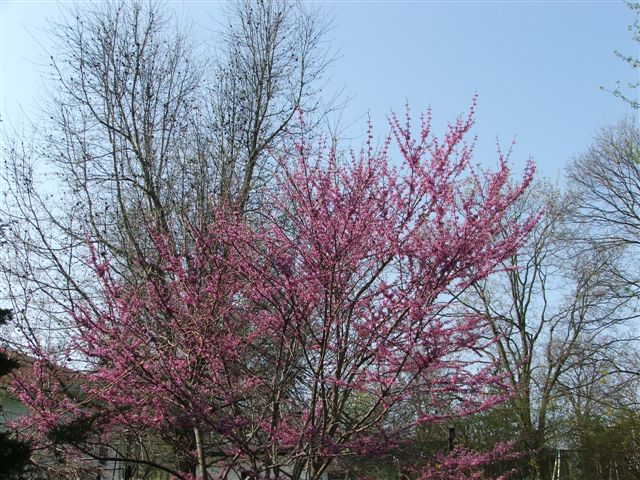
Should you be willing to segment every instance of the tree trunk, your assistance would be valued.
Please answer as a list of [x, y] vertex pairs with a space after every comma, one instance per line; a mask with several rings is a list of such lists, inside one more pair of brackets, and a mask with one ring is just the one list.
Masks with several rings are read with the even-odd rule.
[[208, 478], [205, 458], [202, 440], [199, 428], [194, 428], [195, 441], [196, 445], [197, 459], [197, 472], [196, 474], [199, 479], [205, 480]]

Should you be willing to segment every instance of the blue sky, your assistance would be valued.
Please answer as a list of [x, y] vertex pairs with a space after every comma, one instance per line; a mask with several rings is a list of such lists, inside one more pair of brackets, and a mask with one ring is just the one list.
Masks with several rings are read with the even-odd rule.
[[[335, 19], [328, 37], [339, 56], [327, 72], [329, 92], [343, 88], [351, 98], [342, 115], [345, 136], [357, 138], [363, 133], [367, 116], [371, 116], [381, 136], [386, 129], [386, 117], [391, 109], [402, 113], [407, 100], [416, 113], [430, 105], [433, 109], [435, 131], [442, 131], [445, 123], [467, 109], [474, 94], [478, 94], [476, 133], [479, 138], [476, 160], [486, 165], [494, 164], [496, 136], [505, 148], [516, 138], [513, 161], [519, 167], [531, 156], [536, 161], [540, 173], [553, 179], [561, 178], [563, 168], [570, 158], [586, 148], [597, 128], [614, 122], [631, 111], [625, 104], [599, 87], [614, 87], [617, 81], [635, 81], [637, 73], [614, 55], [615, 49], [627, 54], [640, 55], [626, 27], [633, 21], [632, 12], [621, 2], [326, 2], [321, 5]], [[44, 31], [48, 19], [56, 19], [60, 6], [54, 2], [6, 1], [1, 2], [0, 106], [4, 123], [14, 124], [20, 122], [21, 110], [29, 116], [38, 115], [38, 99], [42, 97], [41, 74], [46, 71], [46, 50], [51, 47]], [[181, 9], [199, 25], [214, 30], [221, 11], [221, 2], [170, 2], [171, 7]]]

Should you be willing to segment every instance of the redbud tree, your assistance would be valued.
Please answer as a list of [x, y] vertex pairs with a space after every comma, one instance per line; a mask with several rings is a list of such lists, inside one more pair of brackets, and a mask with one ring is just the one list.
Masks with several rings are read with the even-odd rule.
[[[484, 318], [464, 311], [455, 299], [472, 284], [492, 273], [506, 256], [513, 255], [536, 219], [520, 224], [507, 222], [505, 214], [531, 181], [533, 166], [529, 164], [520, 183], [512, 184], [506, 159], [500, 156], [496, 171], [476, 171], [470, 164], [474, 145], [464, 141], [473, 123], [473, 111], [449, 126], [442, 139], [431, 135], [429, 115], [423, 116], [417, 133], [412, 132], [410, 119], [391, 118], [391, 133], [380, 149], [373, 149], [371, 132], [363, 150], [339, 159], [335, 151], [296, 137], [278, 158], [279, 174], [259, 211], [241, 216], [231, 204], [215, 205], [212, 219], [182, 219], [189, 239], [178, 243], [170, 235], [151, 232], [158, 267], [141, 282], [126, 282], [98, 252], [89, 260], [102, 285], [100, 300], [70, 312], [75, 327], [70, 348], [90, 365], [71, 384], [51, 380], [57, 370], [43, 357], [31, 379], [16, 379], [15, 389], [32, 413], [26, 421], [37, 445], [80, 458], [127, 458], [130, 464], [155, 467], [181, 479], [223, 476], [231, 472], [251, 478], [319, 479], [336, 460], [355, 455], [379, 455], [410, 440], [416, 427], [480, 412], [504, 398], [501, 378], [482, 353], [492, 343]], [[485, 458], [475, 452], [458, 451], [450, 462], [443, 453], [433, 457], [442, 466], [424, 465], [422, 477], [463, 478]], [[171, 445], [170, 454], [152, 455], [153, 445]], [[124, 448], [124, 439], [133, 439], [147, 448]]]

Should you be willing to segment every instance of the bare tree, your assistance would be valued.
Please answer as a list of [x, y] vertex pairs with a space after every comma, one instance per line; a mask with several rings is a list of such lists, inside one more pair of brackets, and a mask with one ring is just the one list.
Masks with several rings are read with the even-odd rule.
[[511, 214], [516, 218], [523, 218], [535, 212], [542, 212], [540, 221], [521, 250], [503, 263], [504, 271], [486, 282], [477, 285], [467, 304], [486, 317], [496, 338], [495, 355], [501, 370], [505, 373], [514, 395], [510, 403], [518, 422], [519, 435], [522, 446], [530, 452], [528, 472], [529, 478], [544, 479], [549, 475], [545, 466], [544, 448], [560, 440], [555, 435], [553, 422], [562, 391], [562, 382], [566, 375], [581, 365], [580, 349], [587, 343], [602, 352], [606, 345], [605, 335], [611, 328], [627, 319], [624, 301], [620, 302], [614, 292], [606, 266], [615, 252], [599, 256], [573, 254], [573, 246], [565, 241], [568, 237], [567, 222], [570, 211], [565, 199], [550, 185], [543, 183], [532, 189]]
[[291, 4], [285, 1], [261, 1], [257, 3], [245, 0], [232, 5], [228, 11], [229, 27], [221, 35], [221, 58], [217, 59], [217, 76], [209, 91], [214, 100], [211, 106], [213, 155], [219, 159], [219, 196], [226, 201], [233, 200], [241, 210], [245, 208], [257, 180], [263, 186], [270, 176], [263, 153], [268, 145], [277, 150], [274, 140], [282, 135], [285, 131], [305, 127], [297, 121], [296, 113], [303, 113], [312, 126], [317, 119], [316, 113], [327, 111], [320, 95], [322, 84], [318, 82], [329, 60], [323, 47], [323, 35], [328, 27], [316, 12], [308, 12], [303, 4]]
[[[571, 219], [574, 244], [584, 257], [597, 258], [608, 279], [608, 295], [619, 305], [625, 304], [634, 322], [625, 327], [610, 330], [600, 344], [584, 343], [576, 353], [576, 367], [562, 379], [561, 384], [572, 422], [570, 429], [580, 441], [580, 447], [594, 450], [593, 458], [587, 456], [582, 459], [582, 465], [587, 471], [594, 468], [603, 469], [603, 478], [613, 469], [619, 474], [632, 475], [638, 471], [637, 456], [627, 456], [629, 438], [621, 433], [634, 422], [637, 429], [638, 385], [640, 378], [640, 358], [638, 354], [637, 315], [640, 296], [640, 197], [640, 130], [635, 119], [628, 116], [615, 125], [604, 127], [598, 131], [591, 146], [575, 158], [567, 170], [570, 200], [574, 209]], [[611, 449], [610, 442], [624, 442]]]
[[91, 300], [93, 280], [83, 266], [88, 255], [87, 240], [93, 242], [98, 254], [105, 252], [119, 261], [121, 274], [132, 280], [152, 274], [154, 258], [149, 249], [149, 229], [171, 233], [178, 244], [185, 238], [179, 218], [207, 221], [211, 198], [220, 198], [241, 211], [259, 202], [257, 193], [270, 179], [267, 150], [275, 147], [289, 128], [297, 128], [296, 112], [306, 110], [311, 120], [321, 111], [319, 92], [321, 77], [328, 61], [323, 36], [326, 26], [318, 12], [309, 11], [303, 4], [284, 1], [235, 3], [227, 13], [227, 26], [218, 38], [218, 58], [196, 56], [194, 32], [176, 27], [173, 17], [164, 13], [161, 5], [124, 1], [116, 4], [108, 2], [87, 10], [69, 11], [62, 22], [51, 27], [54, 43], [48, 119], [33, 138], [12, 134], [6, 136], [4, 183], [7, 249], [1, 266], [18, 316], [31, 319], [25, 331], [36, 342], [34, 327], [40, 325], [48, 333], [65, 324], [62, 319], [77, 299]]
[[575, 240], [580, 242], [583, 248], [594, 248], [599, 251], [607, 251], [613, 248], [623, 250], [624, 256], [621, 260], [610, 264], [611, 271], [623, 286], [617, 293], [622, 296], [637, 297], [640, 292], [640, 265], [638, 261], [640, 250], [640, 130], [635, 120], [629, 116], [615, 125], [602, 128], [596, 135], [592, 145], [583, 153], [577, 156], [567, 170], [572, 197], [571, 202], [576, 206], [573, 221], [578, 226]]

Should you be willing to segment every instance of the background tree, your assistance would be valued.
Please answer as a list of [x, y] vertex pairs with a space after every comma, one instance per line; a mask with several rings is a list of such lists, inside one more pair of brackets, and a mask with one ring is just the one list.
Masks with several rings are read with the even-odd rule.
[[[638, 301], [640, 297], [640, 266], [638, 262], [640, 241], [640, 130], [632, 117], [626, 117], [616, 124], [602, 128], [596, 134], [592, 145], [583, 153], [577, 156], [567, 170], [570, 200], [574, 206], [571, 221], [574, 226], [572, 241], [586, 256], [599, 258], [611, 279], [611, 293], [631, 306], [637, 320]], [[616, 348], [616, 355], [609, 358], [605, 370], [637, 378], [640, 373], [638, 350], [633, 345]], [[633, 335], [635, 328], [625, 330], [622, 335]], [[613, 342], [620, 332], [612, 333]], [[592, 359], [603, 360], [588, 353]]]
[[205, 48], [196, 51], [194, 33], [176, 26], [176, 20], [159, 5], [123, 1], [90, 6], [68, 14], [62, 23], [51, 26], [54, 43], [48, 117], [33, 139], [10, 134], [6, 141], [4, 181], [9, 248], [1, 266], [23, 330], [34, 344], [64, 327], [65, 314], [78, 299], [90, 300], [96, 283], [81, 261], [88, 255], [85, 238], [90, 237], [100, 252], [109, 254], [118, 265], [119, 273], [132, 281], [154, 274], [154, 259], [147, 227], [170, 234], [178, 244], [186, 239], [178, 218], [196, 216], [206, 222], [211, 196], [221, 196], [241, 211], [259, 201], [254, 187], [266, 183], [272, 174], [263, 152], [283, 134], [295, 112], [304, 108], [310, 121], [319, 110], [316, 89], [327, 61], [323, 44], [324, 25], [322, 19], [301, 4], [285, 2], [239, 2], [229, 7], [227, 28], [218, 37], [218, 58], [204, 58]]
[[611, 272], [624, 287], [617, 291], [621, 297], [638, 298], [640, 291], [640, 266], [638, 262], [640, 242], [640, 211], [638, 207], [640, 200], [640, 131], [633, 118], [627, 117], [615, 125], [602, 128], [595, 136], [593, 144], [583, 153], [577, 156], [567, 170], [567, 174], [572, 197], [571, 202], [577, 206], [572, 220], [578, 227], [576, 240], [580, 242], [583, 248], [606, 252], [612, 249], [622, 249], [623, 257], [616, 262], [609, 262], [608, 266]]
[[[215, 60], [216, 76], [207, 88], [207, 96], [214, 100], [208, 105], [207, 122], [210, 127], [207, 140], [211, 147], [211, 157], [217, 159], [217, 195], [244, 211], [250, 202], [254, 209], [259, 203], [258, 197], [249, 202], [251, 195], [263, 189], [273, 175], [275, 165], [269, 165], [264, 153], [267, 148], [280, 148], [279, 142], [286, 138], [285, 129], [292, 133], [301, 127], [307, 135], [332, 105], [326, 106], [321, 92], [323, 71], [329, 63], [324, 36], [329, 26], [320, 12], [307, 11], [307, 7], [301, 3], [282, 1], [256, 3], [244, 0], [232, 5], [227, 13], [228, 27], [220, 35], [220, 53]], [[295, 114], [304, 112], [306, 124], [301, 124]]]
[[[636, 326], [638, 302], [640, 292], [638, 255], [640, 243], [640, 132], [634, 118], [628, 117], [614, 125], [605, 127], [598, 131], [591, 146], [583, 153], [577, 156], [567, 170], [570, 200], [575, 208], [571, 221], [575, 226], [572, 240], [585, 257], [599, 259], [610, 280], [610, 295], [620, 304], [626, 304], [633, 322], [626, 327], [607, 332], [607, 354], [587, 343], [581, 346], [579, 366], [562, 380], [570, 385], [565, 397], [569, 403], [570, 426], [579, 440], [578, 448], [593, 455], [581, 455], [579, 467], [584, 471], [594, 471], [603, 479], [613, 472], [621, 478], [634, 478], [637, 473], [637, 457], [627, 454], [638, 430], [637, 394], [640, 375]], [[629, 5], [636, 10], [638, 5]]]
[[[604, 356], [612, 353], [608, 348], [614, 345], [607, 337], [611, 329], [629, 319], [630, 313], [626, 308], [629, 299], [617, 296], [615, 277], [611, 277], [608, 266], [618, 252], [613, 249], [596, 257], [588, 253], [576, 254], [570, 240], [569, 221], [571, 212], [565, 199], [549, 184], [540, 183], [527, 192], [511, 212], [511, 222], [541, 212], [540, 220], [520, 250], [502, 263], [503, 271], [474, 286], [475, 294], [466, 300], [467, 305], [487, 318], [497, 339], [494, 354], [515, 393], [510, 402], [511, 411], [517, 420], [519, 437], [522, 447], [528, 454], [529, 465], [524, 471], [532, 478], [550, 478], [551, 470], [544, 448], [566, 443], [557, 424], [558, 412], [564, 377], [585, 361], [580, 353], [587, 344], [591, 346], [593, 354]], [[580, 388], [577, 382], [572, 388]]]
[[[627, 415], [629, 408], [634, 409], [637, 401], [634, 391], [640, 378], [640, 358], [638, 354], [637, 317], [638, 301], [640, 297], [640, 265], [638, 261], [640, 238], [640, 132], [633, 118], [628, 117], [613, 125], [602, 128], [595, 136], [593, 144], [583, 153], [577, 156], [568, 170], [568, 174], [571, 202], [576, 206], [572, 221], [576, 226], [574, 241], [587, 255], [607, 260], [603, 265], [611, 278], [612, 295], [631, 306], [635, 321], [627, 328], [609, 334], [614, 354], [603, 358], [589, 349], [585, 359], [590, 366], [591, 384], [596, 391], [584, 392], [579, 401], [585, 412], [589, 412], [589, 401], [604, 403], [610, 411], [620, 411]], [[632, 385], [625, 389], [611, 387], [617, 392], [597, 392], [609, 384], [612, 377], [617, 378], [617, 383]], [[627, 337], [635, 341], [622, 343], [619, 339]], [[612, 251], [619, 251], [619, 255], [607, 255]], [[601, 410], [596, 409], [594, 415], [601, 415]]]

